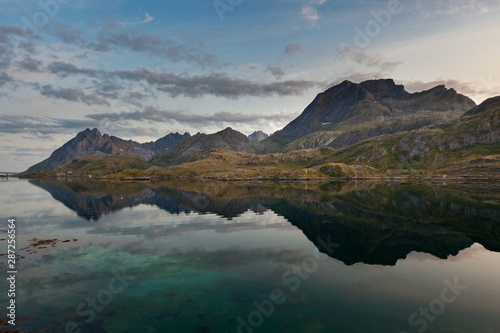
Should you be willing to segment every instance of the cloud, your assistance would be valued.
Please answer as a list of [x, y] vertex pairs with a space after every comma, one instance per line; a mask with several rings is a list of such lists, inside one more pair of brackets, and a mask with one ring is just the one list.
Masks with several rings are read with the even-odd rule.
[[16, 27], [8, 26], [0, 26], [0, 69], [6, 69], [10, 66], [12, 59], [14, 56], [14, 51], [12, 36], [18, 37], [22, 37], [27, 36], [27, 32], [24, 30]]
[[201, 124], [206, 125], [210, 124], [231, 123], [241, 124], [246, 123], [272, 122], [293, 119], [297, 114], [287, 114], [283, 113], [266, 115], [262, 114], [247, 114], [228, 112], [220, 112], [209, 115], [205, 114], [196, 114], [183, 111], [161, 110], [155, 107], [149, 106], [142, 111], [111, 113], [102, 113], [87, 115], [88, 118], [97, 121], [108, 121], [116, 123], [127, 121], [136, 121], [141, 122], [145, 121], [156, 122], [172, 122], [174, 121], [186, 124]]
[[266, 69], [266, 72], [270, 72], [273, 75], [278, 79], [279, 79], [285, 75], [285, 74], [281, 67], [274, 67], [269, 64]]
[[144, 24], [149, 23], [153, 21], [154, 21], [155, 18], [148, 13], [146, 11], [145, 15], [145, 19], [137, 24]]
[[390, 71], [394, 70], [397, 66], [403, 63], [398, 61], [391, 62], [385, 61], [383, 57], [380, 53], [368, 53], [363, 49], [350, 44], [343, 44], [343, 45], [339, 54], [337, 54], [336, 58], [346, 58], [362, 66], [369, 67], [373, 67], [378, 68], [383, 71]]
[[436, 86], [440, 85], [444, 85], [448, 88], [454, 88], [457, 92], [468, 96], [473, 95], [477, 95], [486, 94], [490, 92], [488, 89], [477, 82], [463, 82], [458, 80], [450, 79], [438, 79], [440, 80], [429, 81], [425, 82], [416, 80], [408, 81], [402, 81], [401, 84], [403, 84], [408, 91], [413, 92], [417, 92], [430, 89]]
[[30, 31], [26, 30], [13, 26], [0, 26], [0, 43], [5, 43], [9, 40], [9, 36], [14, 36], [26, 38], [32, 38], [41, 39], [41, 37], [37, 36], [33, 36], [33, 35]]
[[34, 55], [38, 53], [35, 45], [31, 40], [23, 40], [25, 41], [20, 41], [17, 45], [18, 48], [24, 50], [27, 54], [32, 55]]
[[98, 123], [95, 121], [90, 119], [84, 120], [77, 120], [59, 119], [47, 117], [28, 116], [0, 115], [0, 133], [19, 134], [53, 135], [54, 134], [70, 134], [75, 132], [75, 130], [80, 130], [87, 127], [97, 127]]
[[104, 79], [117, 79], [138, 82], [145, 82], [159, 91], [166, 92], [170, 97], [185, 96], [197, 98], [209, 95], [234, 99], [247, 96], [264, 97], [274, 95], [284, 96], [293, 95], [302, 95], [304, 91], [317, 85], [314, 81], [293, 80], [270, 83], [263, 83], [228, 77], [226, 74], [219, 73], [191, 76], [185, 74], [181, 75], [167, 72], [158, 73], [145, 69], [140, 69], [129, 71], [96, 71], [91, 69], [79, 68], [72, 64], [60, 62], [56, 62], [47, 66], [52, 73], [64, 77], [71, 75], [81, 74]]
[[[297, 117], [299, 113], [295, 112], [291, 113], [277, 111], [270, 114], [264, 114], [260, 113], [246, 114], [234, 112], [218, 112], [210, 114], [198, 114], [180, 110], [163, 110], [157, 107], [149, 106], [141, 110], [130, 112], [121, 112], [99, 113], [87, 115], [89, 119], [114, 130], [118, 131], [120, 126], [135, 129], [139, 124], [144, 125], [150, 124], [152, 127], [157, 126], [161, 128], [166, 128], [194, 132], [204, 131], [210, 133], [229, 126], [245, 133], [250, 133], [258, 129], [269, 131], [273, 131], [282, 127]], [[123, 132], [122, 128], [119, 132]]]
[[455, 16], [470, 13], [487, 13], [499, 10], [500, 6], [499, 2], [496, 0], [442, 0], [438, 1], [434, 0], [417, 0], [414, 4], [414, 8], [412, 11], [426, 17], [430, 17], [442, 15]]
[[60, 25], [52, 29], [52, 33], [58, 38], [62, 41], [67, 44], [86, 45], [88, 44], [88, 42], [84, 36], [83, 32], [79, 30], [73, 29], [65, 25]]
[[67, 101], [78, 102], [82, 102], [88, 105], [101, 105], [110, 106], [109, 102], [102, 98], [101, 98], [94, 94], [89, 95], [85, 93], [82, 89], [63, 88], [57, 89], [53, 88], [51, 84], [42, 86], [40, 91], [41, 95], [58, 99], [62, 99]]
[[146, 11], [145, 15], [145, 18], [141, 20], [138, 18], [137, 17], [138, 21], [128, 22], [120, 22], [121, 25], [126, 26], [130, 26], [146, 24], [154, 21], [156, 19], [148, 13]]
[[24, 162], [28, 158], [35, 158], [39, 160], [44, 156], [51, 153], [54, 150], [50, 148], [44, 148], [40, 147], [32, 148], [12, 146], [0, 146], [2, 152], [3, 158], [8, 158], [12, 159], [16, 161]]
[[316, 26], [320, 18], [320, 15], [318, 14], [317, 7], [320, 6], [326, 2], [326, 0], [309, 0], [307, 5], [304, 5], [301, 9], [301, 13], [302, 17], [308, 21], [312, 22], [313, 26]]
[[17, 62], [17, 67], [22, 71], [33, 72], [37, 73], [42, 72], [41, 66], [42, 62], [38, 60], [32, 58], [28, 56], [29, 57], [26, 57], [22, 60]]
[[296, 54], [295, 53], [302, 50], [303, 49], [301, 44], [296, 44], [293, 42], [291, 42], [285, 46], [284, 54], [288, 56], [292, 56]]
[[[37, 71], [37, 62], [29, 57], [36, 54], [36, 49], [32, 41], [20, 39], [23, 38], [30, 38], [34, 37], [27, 31], [14, 26], [0, 26], [0, 68], [5, 70], [9, 68], [13, 60], [18, 54], [16, 54], [16, 48], [29, 54], [24, 61], [17, 62], [17, 64], [22, 70]], [[36, 36], [37, 40], [41, 38]]]
[[[77, 45], [94, 52], [108, 52], [114, 49], [131, 51], [139, 53], [149, 53], [176, 62], [194, 63], [203, 67], [218, 65], [219, 60], [216, 55], [206, 53], [199, 48], [204, 46], [203, 40], [198, 41], [195, 46], [184, 44], [172, 39], [168, 39], [144, 33], [140, 34], [136, 32], [117, 32], [115, 27], [108, 27], [98, 32], [95, 39], [91, 41], [86, 37], [84, 32], [71, 28], [66, 25], [60, 25], [51, 29], [51, 33], [61, 41], [70, 45]], [[155, 19], [146, 12], [146, 20], [133, 24], [142, 24], [151, 22]], [[0, 31], [0, 40], [1, 38], [1, 29]]]
[[85, 119], [70, 119], [46, 117], [28, 116], [0, 115], [0, 134], [16, 134], [29, 135], [46, 140], [51, 140], [56, 135], [70, 135], [72, 136], [86, 128], [99, 128], [105, 132], [113, 133], [116, 135], [122, 135], [126, 137], [133, 136], [147, 136], [155, 138], [159, 137], [163, 132], [158, 130], [156, 127], [130, 126], [110, 122], [106, 123], [89, 118]]
[[81, 69], [74, 65], [70, 63], [62, 62], [53, 62], [47, 66], [50, 73], [55, 74], [62, 77], [66, 77], [71, 75], [80, 74], [86, 75], [92, 77], [97, 77], [98, 71], [91, 69]]
[[305, 19], [314, 23], [318, 21], [320, 18], [316, 8], [309, 6], [303, 6], [301, 10], [301, 14]]
[[91, 45], [94, 49], [100, 51], [107, 51], [111, 46], [136, 52], [147, 52], [170, 60], [174, 62], [180, 62], [195, 63], [203, 67], [217, 65], [218, 61], [217, 55], [207, 54], [198, 48], [185, 44], [181, 44], [174, 40], [168, 39], [163, 39], [159, 37], [146, 34], [140, 34], [133, 32], [129, 33], [101, 32], [99, 36], [99, 43]]
[[5, 72], [1, 72], [0, 75], [0, 87], [1, 87], [7, 83], [10, 82], [14, 81], [12, 77], [11, 77], [7, 74]]

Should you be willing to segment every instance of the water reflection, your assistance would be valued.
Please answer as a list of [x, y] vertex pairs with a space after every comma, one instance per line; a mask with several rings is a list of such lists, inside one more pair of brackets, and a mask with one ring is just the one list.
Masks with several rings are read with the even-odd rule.
[[[250, 210], [257, 214], [270, 210], [280, 215], [302, 231], [316, 246], [319, 250], [349, 265], [360, 263], [384, 265], [393, 265], [413, 251], [424, 252], [440, 258], [446, 258], [476, 243], [480, 243], [488, 250], [500, 252], [500, 190], [495, 185], [469, 184], [441, 185], [437, 184], [343, 183], [314, 184], [298, 183], [290, 185], [266, 183], [257, 184], [184, 182], [154, 183], [122, 183], [91, 181], [58, 181], [54, 182], [30, 181], [35, 185], [47, 191], [56, 199], [88, 221], [98, 222], [102, 215], [141, 205], [155, 206], [172, 214], [211, 213], [227, 218], [225, 222], [206, 223], [192, 220], [177, 224], [123, 229], [120, 225], [93, 229], [93, 233], [138, 233], [156, 237], [185, 231], [210, 229], [222, 232], [250, 229], [268, 228], [273, 226], [251, 220], [247, 223], [232, 223], [231, 219], [241, 215]], [[324, 241], [343, 245], [333, 251], [325, 250]]]

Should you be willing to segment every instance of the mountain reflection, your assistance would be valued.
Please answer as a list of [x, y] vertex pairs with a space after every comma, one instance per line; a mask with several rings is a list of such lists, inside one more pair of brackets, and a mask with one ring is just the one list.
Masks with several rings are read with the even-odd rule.
[[[151, 205], [174, 214], [194, 212], [217, 214], [229, 220], [249, 210], [259, 214], [269, 209], [280, 215], [297, 227], [323, 252], [349, 265], [361, 262], [369, 264], [392, 265], [412, 251], [425, 252], [444, 259], [477, 242], [492, 251], [500, 252], [500, 193], [498, 185], [472, 184], [434, 185], [416, 183], [408, 184], [378, 183], [332, 183], [324, 184], [296, 183], [287, 185], [267, 183], [259, 184], [184, 182], [152, 183], [130, 183], [87, 181], [30, 181], [47, 191], [56, 199], [85, 219], [98, 221], [101, 215], [142, 204]], [[321, 246], [325, 240], [342, 245], [333, 251], [326, 251]], [[221, 224], [229, 231], [234, 230], [236, 226], [229, 221]], [[258, 223], [245, 227], [258, 228]], [[204, 228], [198, 224], [196, 228]]]

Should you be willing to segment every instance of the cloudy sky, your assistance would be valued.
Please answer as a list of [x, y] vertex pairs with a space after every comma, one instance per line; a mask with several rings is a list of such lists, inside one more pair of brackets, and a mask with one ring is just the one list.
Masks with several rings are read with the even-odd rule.
[[84, 129], [96, 127], [104, 133], [142, 142], [154, 140], [171, 132], [212, 133], [229, 126], [246, 134], [259, 129], [269, 133], [281, 128], [298, 115], [319, 92], [346, 79], [356, 82], [376, 78], [393, 78], [413, 93], [441, 84], [467, 95], [479, 103], [488, 97], [500, 95], [500, 24], [500, 0], [358, 0], [106, 0], [0, 0], [0, 171], [21, 171], [49, 156], [52, 151]]

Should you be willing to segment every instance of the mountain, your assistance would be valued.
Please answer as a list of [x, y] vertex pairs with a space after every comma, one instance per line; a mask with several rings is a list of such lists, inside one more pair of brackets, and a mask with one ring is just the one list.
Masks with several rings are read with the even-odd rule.
[[177, 165], [188, 161], [196, 155], [218, 148], [223, 148], [239, 152], [254, 153], [261, 153], [265, 152], [264, 148], [257, 143], [252, 141], [245, 135], [229, 127], [217, 133], [207, 135], [199, 133], [181, 142], [171, 153], [159, 154], [152, 159], [151, 163], [160, 166]]
[[53, 152], [49, 158], [29, 168], [26, 172], [29, 173], [53, 169], [68, 161], [78, 157], [85, 156], [96, 152], [100, 152], [111, 155], [135, 156], [147, 160], [151, 159], [155, 155], [173, 150], [179, 142], [191, 136], [188, 132], [183, 135], [176, 133], [172, 133], [156, 141], [143, 144], [130, 140], [127, 141], [114, 136], [110, 136], [106, 134], [102, 135], [100, 131], [95, 127], [93, 130], [87, 129], [77, 134], [75, 137]]
[[[299, 117], [290, 123], [282, 130], [257, 143], [243, 134], [230, 128], [211, 134], [170, 134], [156, 141], [142, 144], [102, 134], [96, 129], [86, 129], [53, 153], [48, 159], [30, 168], [28, 172], [48, 170], [39, 176], [76, 175], [165, 178], [180, 177], [204, 177], [262, 179], [337, 177], [406, 176], [424, 175], [431, 176], [451, 175], [496, 178], [500, 173], [500, 96], [489, 99], [479, 105], [454, 90], [439, 86], [417, 93], [410, 93], [392, 80], [372, 80], [357, 84], [346, 81], [318, 95]], [[258, 139], [262, 132], [255, 132], [250, 137]]]
[[265, 139], [269, 137], [269, 135], [259, 130], [254, 132], [248, 136], [249, 139], [254, 142], [260, 142]]
[[171, 133], [153, 142], [145, 143], [141, 145], [144, 149], [154, 152], [152, 153], [154, 154], [144, 157], [149, 160], [155, 155], [161, 153], [165, 153], [173, 151], [178, 144], [185, 139], [186, 139], [192, 136], [186, 131], [183, 135], [176, 133]]
[[380, 135], [340, 149], [335, 149], [327, 147], [261, 155], [247, 154], [230, 150], [219, 149], [198, 154], [190, 159], [188, 163], [162, 170], [156, 170], [154, 174], [145, 175], [171, 177], [184, 176], [260, 179], [300, 178], [305, 179], [321, 177], [368, 177], [377, 176], [409, 177], [422, 176], [439, 177], [443, 176], [497, 178], [500, 174], [500, 96], [488, 100], [464, 113], [452, 118], [445, 124], [428, 125], [417, 129], [391, 134]]
[[[453, 89], [446, 89], [443, 85], [424, 91], [416, 93], [408, 93], [402, 85], [396, 85], [392, 79], [370, 80], [357, 84], [349, 81], [345, 81], [319, 94], [300, 116], [291, 122], [287, 126], [262, 142], [271, 150], [278, 151], [283, 149], [291, 150], [329, 146], [335, 148], [342, 148], [363, 140], [383, 134], [391, 134], [416, 129], [432, 124], [443, 123], [456, 118], [476, 105], [471, 99], [458, 93]], [[323, 139], [315, 138], [314, 133], [319, 134]], [[293, 142], [307, 136], [305, 141]]]
[[457, 120], [446, 125], [434, 125], [406, 132], [389, 135], [382, 135], [333, 152], [324, 159], [330, 162], [343, 161], [341, 163], [369, 165], [380, 170], [396, 169], [427, 170], [444, 174], [461, 175], [473, 174], [477, 176], [490, 177], [500, 174], [500, 96], [489, 99], [460, 116]]

